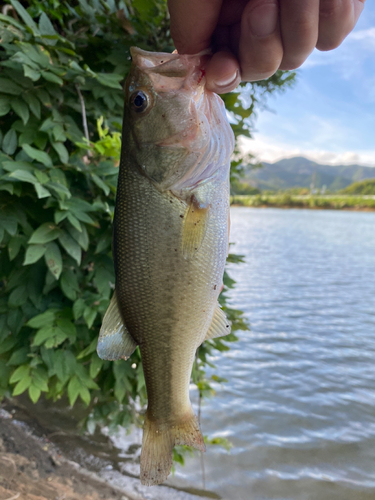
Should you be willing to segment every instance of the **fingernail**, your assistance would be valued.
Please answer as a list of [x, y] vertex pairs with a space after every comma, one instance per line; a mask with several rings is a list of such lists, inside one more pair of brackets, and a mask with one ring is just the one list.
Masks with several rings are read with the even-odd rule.
[[239, 77], [239, 71], [237, 70], [234, 75], [232, 74], [225, 77], [214, 82], [214, 85], [219, 88], [224, 88], [234, 84]]
[[265, 37], [270, 35], [276, 30], [278, 19], [278, 5], [274, 3], [268, 3], [255, 7], [249, 14], [249, 26], [251, 31], [253, 35], [260, 37]]

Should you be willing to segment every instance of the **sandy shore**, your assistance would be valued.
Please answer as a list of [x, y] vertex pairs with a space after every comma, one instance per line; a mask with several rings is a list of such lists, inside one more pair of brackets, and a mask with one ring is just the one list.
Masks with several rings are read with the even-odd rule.
[[104, 498], [114, 500], [137, 500], [132, 497], [102, 481], [93, 474], [83, 469], [79, 465], [64, 458], [47, 439], [35, 438], [21, 422], [15, 421], [9, 413], [0, 409], [0, 500], [99, 500]]
[[[0, 406], [0, 500], [97, 500], [101, 499], [112, 500], [197, 500], [206, 498], [217, 499], [222, 498], [215, 493], [192, 488], [184, 491], [167, 484], [150, 487], [142, 486], [139, 479], [139, 471], [126, 472], [110, 464], [109, 455], [103, 451], [111, 448], [109, 441], [103, 435], [103, 441], [95, 446], [86, 443], [86, 451], [82, 448], [85, 438], [76, 434], [70, 435], [63, 420], [56, 417], [52, 427], [51, 418], [44, 406], [39, 407], [29, 404], [27, 408], [14, 399], [15, 407], [9, 401]], [[99, 455], [105, 458], [99, 461]]]

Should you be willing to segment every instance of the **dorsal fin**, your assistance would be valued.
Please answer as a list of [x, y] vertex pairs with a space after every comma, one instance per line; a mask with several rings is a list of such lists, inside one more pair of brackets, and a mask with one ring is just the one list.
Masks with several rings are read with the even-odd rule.
[[118, 306], [116, 292], [114, 292], [111, 301], [104, 317], [98, 340], [97, 350], [98, 356], [102, 359], [109, 360], [128, 359], [137, 346], [137, 344], [128, 331], [123, 322]]

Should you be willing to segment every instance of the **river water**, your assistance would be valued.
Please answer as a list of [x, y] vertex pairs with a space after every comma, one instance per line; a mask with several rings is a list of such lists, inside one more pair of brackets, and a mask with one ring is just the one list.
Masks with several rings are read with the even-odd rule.
[[[251, 325], [251, 332], [239, 332], [240, 339], [230, 350], [215, 359], [219, 375], [228, 379], [228, 383], [218, 387], [216, 396], [205, 403], [202, 413], [202, 429], [205, 434], [225, 436], [234, 444], [230, 453], [216, 447], [210, 447], [204, 457], [206, 488], [229, 500], [375, 500], [375, 213], [301, 210], [232, 208], [231, 241], [236, 242], [231, 251], [245, 256], [245, 265], [231, 265], [230, 274], [238, 282], [231, 296], [231, 305], [244, 311]], [[187, 460], [185, 468], [178, 468], [173, 484], [203, 486], [199, 455]]]

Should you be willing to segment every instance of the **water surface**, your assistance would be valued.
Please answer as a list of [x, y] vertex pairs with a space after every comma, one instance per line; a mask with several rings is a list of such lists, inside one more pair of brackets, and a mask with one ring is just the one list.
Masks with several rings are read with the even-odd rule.
[[[205, 455], [206, 488], [215, 491], [228, 500], [373, 500], [375, 496], [375, 213], [327, 211], [232, 208], [231, 241], [237, 243], [232, 251], [245, 255], [246, 264], [230, 266], [231, 275], [238, 283], [231, 297], [231, 305], [243, 310], [251, 325], [251, 332], [239, 332], [240, 339], [229, 351], [216, 358], [218, 374], [229, 380], [203, 408], [202, 419], [203, 433], [211, 435], [226, 435], [234, 445], [230, 454], [212, 446]], [[187, 467], [179, 469], [173, 482], [183, 485], [201, 485], [200, 458], [188, 459]]]

